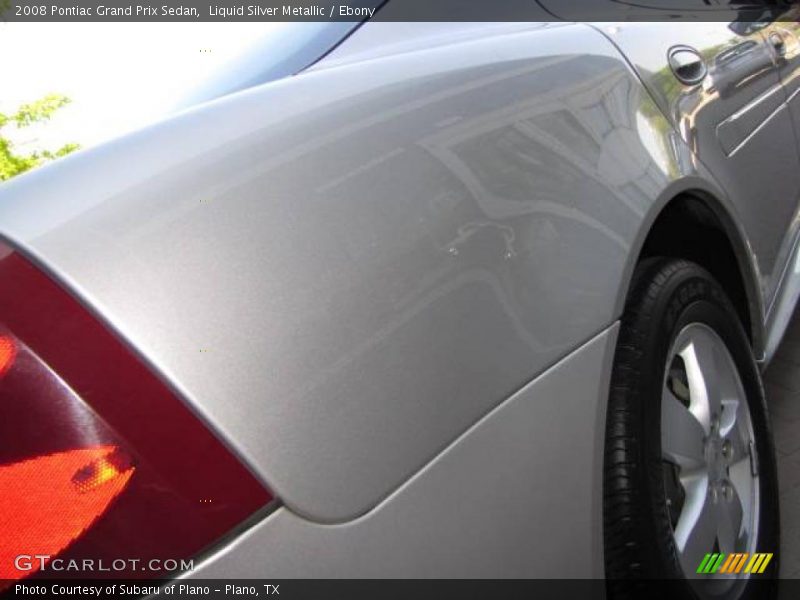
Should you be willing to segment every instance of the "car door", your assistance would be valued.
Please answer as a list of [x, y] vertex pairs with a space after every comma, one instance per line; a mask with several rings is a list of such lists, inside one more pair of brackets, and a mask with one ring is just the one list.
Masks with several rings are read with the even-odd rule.
[[760, 273], [762, 290], [767, 306], [775, 294], [796, 233], [795, 215], [800, 195], [800, 162], [785, 90], [781, 83], [773, 49], [759, 27], [740, 27], [742, 23], [707, 22], [703, 23], [634, 23], [604, 28], [613, 41], [625, 52], [662, 108], [701, 161], [708, 167], [732, 199], [755, 252]]
[[[769, 36], [789, 23], [770, 23], [771, 15], [760, 10], [741, 15], [702, 0], [679, 0], [676, 4], [684, 17], [676, 22], [667, 22], [661, 0], [637, 2], [633, 10], [625, 3], [608, 2], [607, 14], [636, 21], [596, 23], [595, 27], [604, 33], [627, 57], [660, 107], [698, 158], [713, 174], [733, 202], [755, 254], [765, 306], [769, 306], [777, 289], [797, 231], [796, 213], [800, 196], [800, 162], [785, 88], [781, 85], [778, 53]], [[795, 68], [791, 78], [787, 65], [783, 72], [795, 90], [800, 83]], [[599, 20], [610, 21], [603, 14], [600, 3], [592, 3]], [[556, 0], [539, 0], [557, 13], [559, 9]], [[800, 99], [795, 95], [794, 119], [798, 120]], [[577, 14], [559, 16], [576, 18]]]
[[604, 28], [613, 41], [625, 52], [662, 108], [701, 161], [709, 168], [733, 201], [756, 255], [765, 302], [768, 306], [778, 286], [796, 231], [794, 220], [800, 196], [800, 161], [785, 89], [781, 84], [774, 51], [760, 27], [741, 27], [743, 23], [705, 22], [701, 23], [634, 23]]
[[764, 29], [763, 34], [774, 51], [781, 79], [786, 91], [787, 101], [797, 134], [798, 143], [800, 144], [800, 7], [796, 6], [777, 15], [777, 18]]

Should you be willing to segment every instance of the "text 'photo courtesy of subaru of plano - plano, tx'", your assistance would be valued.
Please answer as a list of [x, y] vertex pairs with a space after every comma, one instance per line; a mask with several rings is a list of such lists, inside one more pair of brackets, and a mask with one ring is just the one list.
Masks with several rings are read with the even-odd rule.
[[[241, 60], [238, 81], [222, 73], [179, 113], [0, 184], [0, 577], [33, 582], [62, 575], [49, 568], [56, 559], [193, 560], [183, 580], [226, 578], [609, 578], [609, 597], [624, 594], [633, 578], [676, 579], [686, 598], [742, 598], [778, 575], [780, 552], [776, 461], [760, 374], [776, 351], [800, 293], [800, 27], [797, 20], [587, 23], [565, 21], [294, 23], [280, 31], [304, 42]], [[541, 0], [542, 14], [559, 15], [558, 0]], [[141, 578], [133, 565], [110, 576]]]

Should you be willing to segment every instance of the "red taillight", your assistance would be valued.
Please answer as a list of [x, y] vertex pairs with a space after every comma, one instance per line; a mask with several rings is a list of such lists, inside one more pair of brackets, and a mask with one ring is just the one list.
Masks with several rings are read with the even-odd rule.
[[130, 568], [101, 572], [57, 572], [50, 576], [164, 577], [165, 573], [146, 570], [149, 560], [191, 558], [272, 500], [271, 495], [163, 382], [76, 300], [17, 253], [0, 246], [0, 533], [0, 579], [16, 579], [31, 575], [35, 569], [17, 570], [14, 559], [19, 555], [47, 555], [64, 559], [101, 559], [107, 564], [123, 558]]
[[[5, 560], [0, 565], [0, 579], [18, 579], [22, 574], [15, 568], [14, 558], [21, 554], [36, 556], [56, 556], [91, 528], [94, 523], [105, 514], [110, 505], [125, 489], [135, 469], [131, 466], [123, 470], [114, 469], [106, 457], [118, 450], [108, 445], [94, 448], [71, 450], [0, 466], [0, 523], [2, 530], [12, 534], [0, 539], [0, 554]], [[96, 474], [87, 486], [74, 479], [88, 469]], [[22, 554], [20, 548], [26, 549]]]
[[11, 367], [15, 359], [16, 353], [16, 346], [12, 338], [5, 336], [0, 336], [0, 378]]

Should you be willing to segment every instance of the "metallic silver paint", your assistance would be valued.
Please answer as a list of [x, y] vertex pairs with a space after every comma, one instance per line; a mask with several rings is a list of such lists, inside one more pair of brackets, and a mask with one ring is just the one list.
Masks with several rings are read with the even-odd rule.
[[774, 355], [788, 326], [800, 296], [800, 241], [796, 241], [791, 258], [786, 265], [775, 301], [770, 308], [767, 318], [767, 330], [769, 334], [766, 340], [764, 366], [768, 364]]
[[399, 489], [370, 512], [347, 524], [325, 525], [311, 522], [282, 507], [228, 546], [196, 566], [188, 578], [278, 577], [295, 578], [401, 577], [531, 578], [602, 578], [604, 570], [601, 528], [602, 517], [602, 465], [606, 398], [618, 327], [614, 325], [557, 363], [470, 428]]
[[[771, 359], [785, 331], [800, 295], [800, 238], [796, 238], [790, 255], [784, 266], [783, 273], [775, 296], [767, 311], [767, 329], [769, 333], [765, 349], [765, 365]], [[800, 24], [796, 20], [770, 24], [762, 33], [768, 38], [778, 33], [786, 46], [776, 59], [783, 84], [786, 89], [787, 101], [793, 119], [796, 143], [800, 149]], [[790, 229], [800, 229], [800, 217], [795, 216], [794, 222], [790, 225]], [[796, 8], [795, 16], [800, 19], [800, 8]]]
[[[597, 25], [628, 57], [661, 109], [686, 142], [713, 174], [733, 204], [733, 215], [743, 226], [757, 262], [762, 297], [768, 307], [778, 288], [781, 274], [798, 234], [797, 219], [800, 202], [800, 162], [792, 119], [774, 52], [768, 44], [764, 32], [757, 27], [740, 36], [727, 22], [699, 23], [618, 23]], [[708, 74], [702, 82], [693, 86], [682, 85], [673, 76], [668, 59], [669, 51], [677, 45], [689, 45], [706, 59]]]
[[[610, 40], [585, 25], [458, 24], [450, 31], [422, 24], [376, 23], [359, 28], [342, 46], [308, 72], [215, 101], [137, 133], [74, 156], [0, 186], [0, 234], [61, 280], [125, 338], [262, 477], [286, 505], [210, 561], [196, 575], [360, 576], [373, 574], [410, 575], [532, 576], [601, 575], [600, 487], [605, 402], [615, 329], [632, 271], [650, 226], [666, 203], [682, 192], [700, 193], [719, 212], [742, 265], [755, 322], [757, 354], [765, 338], [766, 288], [794, 289], [775, 278], [794, 236], [798, 146], [792, 137], [789, 105], [782, 102], [756, 130], [723, 132], [732, 155], [757, 160], [769, 174], [769, 211], [752, 201], [765, 195], [751, 182], [737, 182], [726, 153], [673, 128], [686, 120], [648, 91]], [[714, 114], [714, 127], [776, 87], [772, 84]], [[679, 32], [673, 28], [669, 42], [700, 45]], [[564, 487], [537, 485], [548, 472]], [[702, 163], [686, 142], [702, 150]]]
[[12, 181], [0, 190], [1, 232], [43, 263], [94, 307], [237, 449], [292, 510], [317, 521], [343, 522], [370, 510], [473, 423], [547, 367], [616, 319], [632, 248], [662, 191], [683, 178], [707, 179], [615, 49], [599, 33], [580, 25], [522, 31], [513, 23], [505, 35], [493, 23], [490, 36], [475, 30], [457, 42], [306, 73], [220, 100], [149, 129]]

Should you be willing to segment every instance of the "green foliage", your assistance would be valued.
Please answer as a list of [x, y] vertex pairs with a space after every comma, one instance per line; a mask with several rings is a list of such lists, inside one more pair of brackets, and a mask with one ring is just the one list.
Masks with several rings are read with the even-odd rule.
[[25, 154], [17, 154], [10, 139], [3, 135], [3, 130], [9, 127], [22, 128], [49, 120], [56, 111], [70, 102], [69, 98], [55, 94], [50, 94], [34, 102], [23, 104], [13, 114], [7, 115], [0, 112], [0, 182], [47, 162], [66, 155], [79, 148], [79, 144], [69, 143], [54, 151], [48, 150], [35, 151]]

